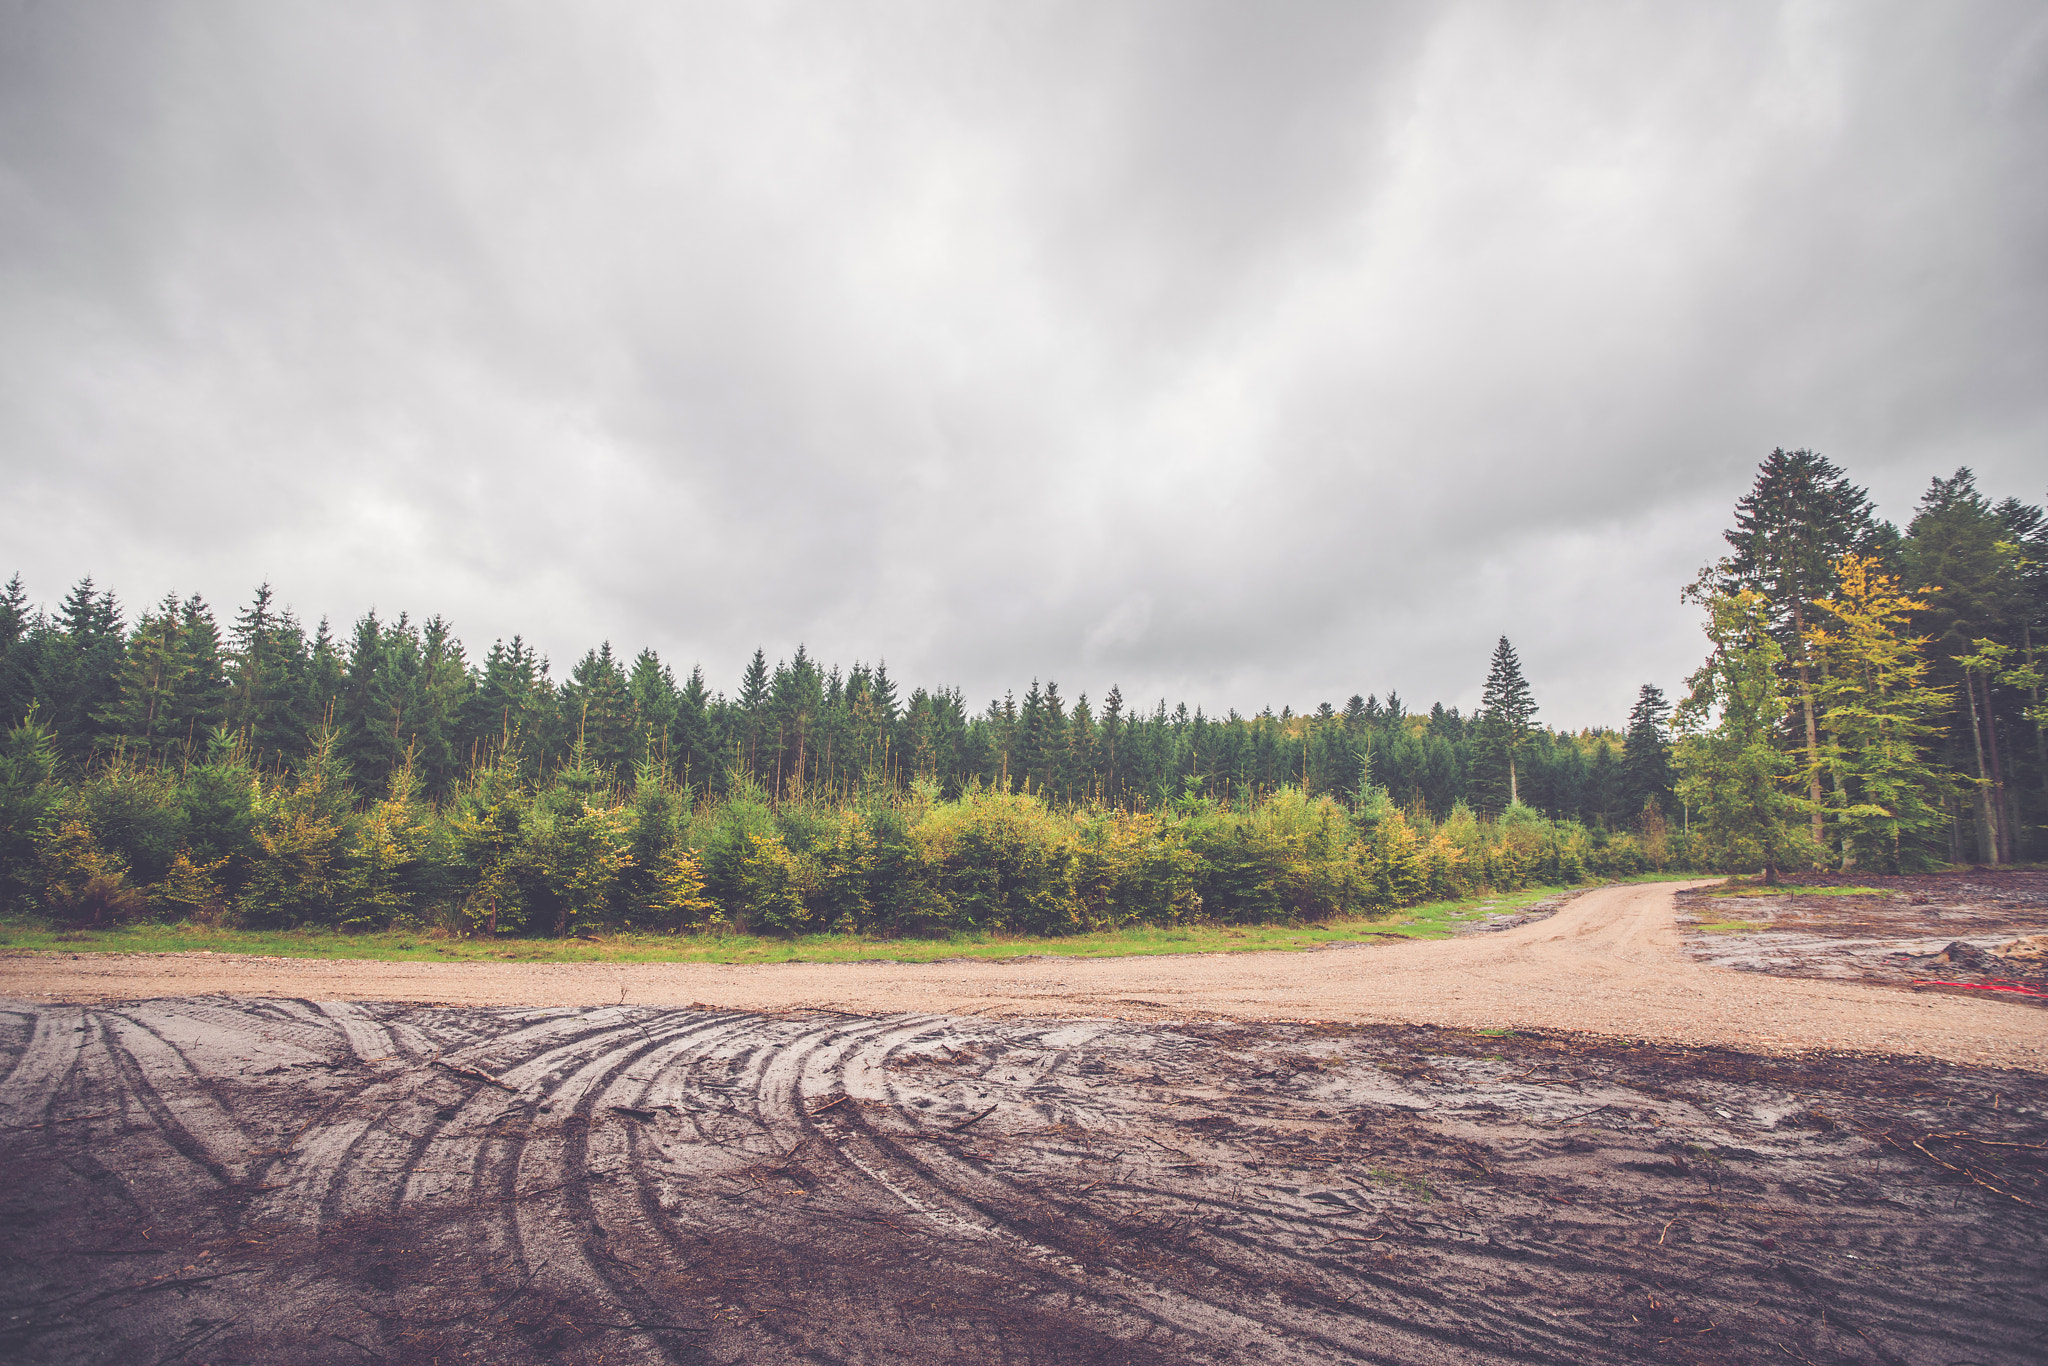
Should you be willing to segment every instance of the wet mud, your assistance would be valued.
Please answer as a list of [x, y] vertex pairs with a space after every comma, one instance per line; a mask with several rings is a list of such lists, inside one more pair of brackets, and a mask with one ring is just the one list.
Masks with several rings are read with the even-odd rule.
[[1697, 961], [1718, 967], [1796, 977], [1858, 981], [1939, 994], [1958, 994], [2036, 1008], [2048, 1007], [2048, 871], [1975, 869], [1907, 876], [1820, 875], [1805, 884], [1872, 888], [1871, 895], [1714, 896], [1714, 887], [1679, 892], [1675, 902], [1687, 952]]
[[1870, 1055], [1783, 1057], [1431, 1027], [784, 1015], [644, 1008], [486, 1009], [215, 998], [82, 1006], [16, 1005], [0, 1016], [0, 1359], [42, 1362], [1017, 1362], [2037, 1362], [2048, 1324], [2048, 1076]]

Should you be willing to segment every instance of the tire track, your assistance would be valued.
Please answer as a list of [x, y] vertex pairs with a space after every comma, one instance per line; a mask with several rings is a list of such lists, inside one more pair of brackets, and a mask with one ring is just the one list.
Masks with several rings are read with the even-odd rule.
[[[95, 1013], [38, 1008], [0, 1089], [0, 1153], [18, 1169], [19, 1216], [60, 1231], [70, 1209], [104, 1211], [60, 1254], [77, 1293], [33, 1314], [39, 1358], [77, 1362], [134, 1356], [122, 1342], [182, 1342], [194, 1317], [229, 1325], [207, 1350], [279, 1361], [383, 1358], [680, 1363], [938, 1359], [984, 1362], [1566, 1363], [1886, 1354], [1897, 1359], [2027, 1360], [2048, 1312], [2048, 1222], [1912, 1156], [1902, 1138], [1941, 1129], [2010, 1144], [2048, 1144], [2048, 1081], [1927, 1064], [1874, 1082], [1856, 1063], [1769, 1064], [1721, 1055], [1656, 1065], [1633, 1053], [1427, 1032], [740, 1014], [614, 1006], [585, 1010], [438, 1010], [386, 1005], [154, 1001]], [[2041, 1166], [2024, 1146], [1969, 1151], [2022, 1179]], [[175, 1229], [175, 1259], [140, 1240]], [[30, 1303], [9, 1280], [0, 1307]]]

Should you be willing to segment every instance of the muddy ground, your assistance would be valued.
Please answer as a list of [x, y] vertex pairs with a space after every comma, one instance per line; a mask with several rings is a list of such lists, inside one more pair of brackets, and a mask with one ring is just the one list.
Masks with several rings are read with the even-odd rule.
[[[1687, 950], [1695, 960], [1713, 966], [1793, 977], [1858, 981], [1940, 994], [1957, 994], [2037, 1008], [2048, 1006], [2048, 871], [1975, 868], [1912, 876], [1821, 875], [1804, 878], [1804, 884], [1872, 888], [1872, 895], [1717, 896], [1713, 887], [1679, 892], [1676, 904]], [[1700, 931], [1702, 924], [1743, 927]]]
[[19, 1004], [1, 1018], [0, 1359], [42, 1362], [1414, 1362], [2039, 1362], [2048, 1321], [2048, 1076], [1920, 1059], [1784, 1057], [1413, 1026], [990, 1020], [634, 1008], [444, 1008], [219, 998], [76, 1007]]

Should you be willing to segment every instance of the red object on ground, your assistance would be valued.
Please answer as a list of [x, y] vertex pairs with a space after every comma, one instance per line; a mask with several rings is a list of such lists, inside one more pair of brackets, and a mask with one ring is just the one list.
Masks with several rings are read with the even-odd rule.
[[1976, 983], [1955, 982], [1923, 979], [1913, 982], [1914, 987], [1938, 985], [1992, 991], [2010, 992], [2035, 998], [2048, 999], [2048, 993], [2021, 984], [2004, 981], [1996, 981]]

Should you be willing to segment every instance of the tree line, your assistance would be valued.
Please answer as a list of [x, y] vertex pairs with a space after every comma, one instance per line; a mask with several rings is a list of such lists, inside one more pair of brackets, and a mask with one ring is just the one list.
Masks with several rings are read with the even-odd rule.
[[1668, 804], [1672, 780], [1664, 759], [1662, 692], [1646, 687], [1626, 741], [1619, 731], [1558, 732], [1535, 726], [1536, 703], [1509, 642], [1498, 643], [1481, 712], [1469, 718], [1440, 704], [1412, 713], [1397, 694], [1350, 697], [1344, 706], [1214, 717], [1185, 705], [1132, 708], [1115, 686], [1097, 703], [1038, 680], [973, 712], [957, 687], [901, 689], [884, 664], [823, 667], [802, 647], [772, 667], [757, 649], [730, 694], [710, 690], [700, 665], [681, 678], [650, 648], [627, 660], [606, 643], [588, 651], [557, 684], [546, 660], [516, 635], [473, 661], [445, 618], [365, 615], [342, 637], [324, 619], [310, 631], [263, 586], [224, 631], [203, 599], [169, 594], [128, 623], [114, 597], [81, 580], [53, 610], [31, 609], [18, 575], [0, 593], [0, 726], [32, 720], [49, 730], [63, 771], [76, 774], [111, 761], [182, 767], [227, 748], [260, 772], [295, 773], [327, 742], [367, 801], [403, 767], [428, 801], [449, 797], [483, 764], [510, 765], [532, 783], [574, 766], [628, 785], [650, 767], [699, 797], [720, 797], [740, 783], [764, 788], [770, 801], [846, 801], [875, 788], [900, 792], [922, 778], [952, 798], [973, 787], [1038, 796], [1053, 804], [1151, 810], [1188, 795], [1252, 804], [1287, 786], [1351, 802], [1372, 785], [1442, 820], [1462, 801], [1489, 815], [1519, 800], [1552, 818], [1626, 827], [1650, 799]]
[[261, 925], [373, 926], [423, 919], [460, 933], [567, 933], [590, 926], [935, 932], [975, 928], [1048, 932], [1145, 920], [1311, 918], [1452, 894], [1683, 863], [1663, 694], [1644, 686], [1626, 731], [1564, 733], [1538, 725], [1535, 696], [1507, 639], [1497, 642], [1478, 713], [1353, 695], [1344, 706], [1216, 717], [1181, 706], [1133, 710], [1113, 687], [1098, 706], [1045, 681], [970, 713], [958, 688], [900, 690], [883, 664], [822, 667], [801, 648], [772, 667], [757, 649], [731, 695], [710, 690], [699, 667], [681, 679], [650, 649], [627, 661], [600, 644], [555, 683], [546, 660], [515, 636], [473, 662], [444, 619], [363, 615], [346, 635], [302, 625], [264, 586], [223, 631], [202, 599], [169, 593], [128, 623], [114, 598], [84, 580], [52, 610], [31, 610], [18, 577], [0, 596], [0, 898], [9, 910], [91, 925], [146, 914]]
[[1705, 608], [1712, 652], [1677, 711], [1679, 794], [1698, 837], [1695, 852], [1721, 866], [1763, 869], [1772, 880], [1785, 867], [1865, 868], [1893, 872], [1968, 861], [1991, 865], [2041, 859], [2048, 850], [2048, 719], [2037, 643], [2048, 620], [2048, 522], [2039, 506], [1985, 496], [1968, 467], [1932, 480], [1903, 531], [1877, 517], [1869, 495], [1828, 460], [1812, 451], [1779, 449], [1764, 462], [1724, 536], [1731, 552], [1703, 570], [1685, 596]]

